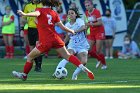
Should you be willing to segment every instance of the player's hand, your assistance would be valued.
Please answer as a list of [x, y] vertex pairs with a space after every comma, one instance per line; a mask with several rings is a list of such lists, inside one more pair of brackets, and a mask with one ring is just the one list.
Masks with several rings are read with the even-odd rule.
[[73, 30], [70, 31], [72, 32], [70, 33], [75, 34], [75, 31]]
[[21, 16], [26, 16], [26, 13], [22, 12], [21, 10], [17, 10], [17, 13]]

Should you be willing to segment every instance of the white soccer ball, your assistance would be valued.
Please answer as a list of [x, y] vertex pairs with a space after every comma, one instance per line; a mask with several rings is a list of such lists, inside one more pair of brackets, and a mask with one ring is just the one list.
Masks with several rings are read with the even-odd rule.
[[62, 67], [60, 67], [56, 69], [55, 73], [55, 77], [58, 79], [62, 79], [66, 78], [68, 73], [66, 68]]

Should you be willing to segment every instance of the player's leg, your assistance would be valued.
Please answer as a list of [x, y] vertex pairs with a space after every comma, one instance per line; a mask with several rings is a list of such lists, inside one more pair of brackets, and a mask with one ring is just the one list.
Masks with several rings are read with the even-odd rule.
[[10, 49], [8, 43], [8, 36], [5, 34], [3, 34], [3, 39], [5, 46], [6, 54], [4, 58], [9, 58], [10, 56]]
[[[78, 58], [79, 58], [83, 65], [86, 65], [88, 57], [88, 52], [82, 52], [78, 54], [77, 53]], [[72, 76], [72, 80], [77, 80], [77, 77], [78, 75], [81, 71], [82, 70], [78, 67], [77, 67]]]
[[100, 62], [101, 62], [103, 66], [102, 65], [101, 69], [106, 69], [107, 68], [106, 63], [105, 57], [103, 53], [102, 52], [103, 40], [96, 40], [96, 51], [98, 55], [100, 58]]
[[[38, 32], [36, 28], [28, 28], [28, 37], [31, 51], [33, 48], [34, 48], [38, 39]], [[33, 69], [37, 72], [41, 72], [42, 71], [41, 67], [42, 63], [42, 55], [41, 55], [33, 60], [35, 60], [35, 69]]]
[[[64, 59], [60, 61], [55, 70], [56, 72], [57, 68], [63, 67], [67, 66], [66, 65], [69, 61], [65, 59]], [[70, 49], [66, 49], [68, 50], [70, 54], [75, 54], [74, 50]], [[52, 77], [55, 78], [55, 75], [53, 73]]]
[[[68, 60], [64, 59], [62, 60], [61, 60], [57, 66], [57, 68], [56, 69], [60, 67], [65, 67], [68, 62]], [[74, 50], [70, 49], [68, 49], [68, 52], [71, 54], [75, 54]]]
[[75, 65], [80, 68], [87, 73], [89, 78], [92, 79], [94, 79], [94, 77], [93, 73], [84, 66], [82, 64], [78, 58], [73, 55], [72, 55], [67, 51], [65, 45], [64, 47], [56, 49], [58, 53], [60, 53], [63, 58], [64, 58]]
[[107, 38], [105, 41], [105, 55], [106, 53], [105, 59], [108, 59], [109, 57], [109, 40]]
[[113, 38], [109, 39], [109, 49], [110, 59], [113, 59]]
[[30, 49], [28, 37], [28, 30], [24, 30], [24, 34], [23, 38], [24, 36], [25, 48], [26, 56], [23, 58], [26, 59], [28, 54], [30, 53]]
[[10, 50], [10, 58], [13, 58], [14, 56], [14, 47], [13, 42], [14, 38], [14, 34], [9, 34], [8, 37], [8, 42]]
[[33, 65], [34, 59], [34, 58], [38, 57], [41, 53], [36, 47], [27, 55], [27, 60], [24, 66], [24, 68], [23, 73], [18, 72], [14, 71], [12, 72], [14, 76], [20, 79], [24, 80], [28, 79], [27, 78], [28, 73], [31, 71]]

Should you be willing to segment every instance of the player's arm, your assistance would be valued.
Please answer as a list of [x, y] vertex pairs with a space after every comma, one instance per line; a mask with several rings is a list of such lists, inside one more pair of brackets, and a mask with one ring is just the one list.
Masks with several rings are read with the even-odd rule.
[[69, 27], [64, 26], [62, 22], [61, 21], [56, 24], [63, 30], [67, 32], [69, 32], [73, 34], [75, 34], [74, 30], [67, 28]]
[[38, 11], [27, 13], [22, 12], [24, 11], [18, 10], [17, 13], [22, 16], [23, 16], [36, 17], [38, 17], [40, 14], [40, 12]]
[[103, 25], [102, 20], [100, 19], [98, 19], [97, 22], [93, 23], [89, 22], [91, 23], [86, 23], [87, 26], [99, 26]]
[[[3, 22], [2, 20], [2, 26], [9, 25], [13, 22], [14, 22], [14, 16], [11, 16], [10, 20], [7, 22]], [[3, 21], [3, 18], [2, 19]]]
[[86, 30], [86, 28], [84, 24], [83, 26], [82, 26], [77, 30], [74, 32], [81, 32]]

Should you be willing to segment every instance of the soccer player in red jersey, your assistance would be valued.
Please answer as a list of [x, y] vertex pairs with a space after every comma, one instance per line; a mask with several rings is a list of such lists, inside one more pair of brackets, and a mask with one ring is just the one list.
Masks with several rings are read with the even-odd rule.
[[94, 77], [93, 73], [84, 66], [81, 63], [78, 58], [73, 55], [72, 55], [67, 51], [64, 43], [58, 35], [55, 30], [55, 24], [56, 24], [61, 27], [64, 31], [69, 32], [73, 34], [75, 34], [74, 31], [64, 26], [60, 20], [59, 16], [55, 11], [50, 8], [61, 5], [59, 1], [51, 0], [41, 0], [42, 5], [43, 3], [43, 8], [37, 8], [35, 12], [27, 13], [25, 13], [20, 10], [18, 10], [18, 14], [22, 16], [32, 16], [37, 17], [37, 27], [39, 35], [39, 42], [37, 43], [35, 48], [28, 54], [26, 64], [25, 62], [23, 73], [14, 71], [12, 72], [14, 76], [20, 79], [25, 80], [27, 79], [27, 76], [31, 69], [33, 65], [33, 59], [37, 57], [43, 53], [49, 50], [51, 49], [49, 48], [55, 48], [58, 53], [62, 55], [61, 56], [67, 60], [83, 70], [83, 71], [87, 73], [87, 74], [90, 79], [94, 79]]
[[98, 64], [97, 62], [96, 68], [98, 68], [101, 62], [103, 66], [102, 65], [101, 69], [105, 69], [107, 68], [105, 58], [103, 53], [102, 52], [103, 41], [105, 38], [105, 34], [103, 25], [101, 19], [101, 15], [99, 10], [95, 9], [93, 5], [91, 0], [85, 0], [85, 6], [87, 10], [85, 13], [88, 21], [88, 23], [86, 23], [87, 27], [90, 27], [90, 35], [88, 36], [88, 40], [91, 47], [92, 48], [95, 43], [96, 51], [92, 51], [91, 50], [90, 55], [98, 59]]

